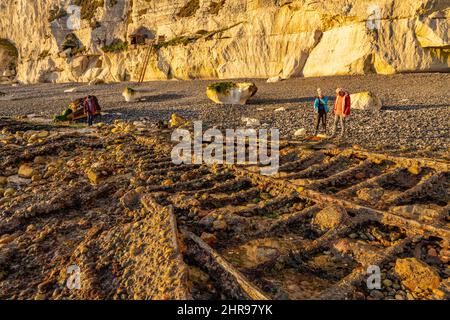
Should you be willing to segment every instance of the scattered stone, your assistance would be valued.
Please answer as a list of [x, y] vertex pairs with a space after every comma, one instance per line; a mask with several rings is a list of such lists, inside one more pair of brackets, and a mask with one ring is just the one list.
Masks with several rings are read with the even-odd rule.
[[163, 186], [169, 186], [174, 184], [172, 183], [174, 183], [172, 179], [168, 179], [164, 180], [161, 184]]
[[430, 290], [437, 289], [441, 282], [439, 275], [436, 270], [431, 267], [423, 262], [415, 258], [407, 258], [403, 259], [397, 259], [395, 266], [395, 271], [400, 278], [402, 279], [402, 283], [404, 286], [412, 291], [423, 290]]
[[356, 300], [365, 300], [365, 298], [366, 298], [364, 293], [359, 291], [356, 291], [353, 296], [353, 299]]
[[351, 247], [350, 242], [346, 239], [341, 239], [334, 243], [333, 247], [338, 251], [341, 253], [348, 253], [350, 250], [351, 252]]
[[101, 164], [99, 163], [94, 163], [86, 172], [88, 178], [93, 184], [97, 184], [101, 181], [108, 177], [110, 173], [108, 169]]
[[31, 233], [36, 231], [36, 227], [32, 224], [31, 224], [27, 226], [26, 231], [27, 233]]
[[188, 123], [188, 120], [175, 113], [171, 115], [171, 118], [169, 122], [169, 126], [173, 128], [175, 127], [179, 127], [184, 125]]
[[384, 299], [384, 295], [381, 291], [377, 290], [373, 290], [370, 292], [370, 296], [375, 299], [377, 300], [381, 300]]
[[6, 189], [4, 194], [2, 195], [7, 198], [8, 197], [10, 197], [16, 194], [16, 190], [13, 189], [13, 188], [10, 188]]
[[36, 158], [35, 156], [34, 163], [40, 165], [45, 165], [47, 162], [45, 158], [41, 156], [37, 156]]
[[437, 249], [431, 248], [430, 248], [427, 253], [429, 256], [433, 257], [437, 257], [438, 255], [437, 251], [435, 250]]
[[23, 186], [27, 185], [31, 183], [31, 180], [26, 178], [22, 178], [18, 176], [20, 175], [13, 175], [8, 177], [8, 183], [12, 185]]
[[38, 174], [36, 174], [32, 176], [31, 179], [32, 182], [38, 182], [42, 180], [42, 176]]
[[273, 263], [280, 255], [280, 251], [276, 248], [265, 246], [256, 246], [249, 252], [254, 256], [253, 260], [258, 262], [258, 264], [262, 264]]
[[8, 182], [8, 178], [3, 176], [0, 176], [0, 186], [6, 186]]
[[48, 137], [50, 133], [47, 131], [41, 131], [36, 134], [37, 138], [41, 139], [46, 138]]
[[204, 232], [201, 235], [201, 239], [206, 243], [211, 246], [214, 246], [217, 241], [217, 239], [215, 235], [210, 233]]
[[305, 128], [301, 128], [301, 129], [296, 130], [294, 134], [295, 137], [303, 137], [305, 136], [307, 131], [306, 130]]
[[[441, 249], [439, 253], [439, 257], [440, 259], [443, 263], [448, 264], [450, 260], [450, 250], [446, 249]], [[450, 277], [450, 266], [447, 266], [446, 272], [447, 272], [448, 277]]]
[[213, 222], [213, 229], [217, 231], [222, 231], [226, 230], [228, 226], [227, 227], [227, 223], [223, 220], [218, 220]]
[[34, 300], [46, 300], [47, 298], [46, 294], [42, 293], [38, 293], [35, 297]]
[[275, 76], [270, 78], [265, 82], [270, 83], [276, 83], [281, 81], [284, 80], [281, 76]]
[[260, 120], [252, 118], [243, 117], [241, 120], [243, 122], [245, 122], [247, 127], [257, 127], [261, 125]]
[[381, 188], [364, 188], [359, 190], [358, 189], [357, 194], [358, 198], [369, 203], [374, 204], [380, 201], [385, 191]]
[[418, 165], [413, 165], [408, 167], [408, 172], [409, 172], [414, 175], [418, 175], [420, 174], [422, 170], [421, 169]]
[[18, 171], [18, 173], [19, 177], [27, 179], [31, 179], [31, 177], [35, 174], [35, 170], [31, 167], [27, 165], [21, 165]]
[[87, 172], [87, 176], [90, 181], [94, 184], [97, 184], [99, 182], [101, 175], [97, 172], [93, 170], [89, 169]]
[[281, 107], [279, 108], [274, 110], [274, 112], [283, 112], [287, 110], [283, 107]]
[[393, 284], [394, 283], [390, 280], [388, 279], [384, 279], [386, 280], [383, 280], [383, 285], [386, 287], [391, 287]]
[[[406, 296], [407, 300], [415, 300], [414, 296], [410, 293], [407, 293]], [[404, 298], [403, 299], [404, 301]]]
[[317, 226], [320, 230], [325, 231], [335, 228], [340, 225], [346, 222], [349, 218], [348, 214], [344, 207], [337, 205], [333, 205], [324, 209], [316, 214], [312, 222], [313, 225]]

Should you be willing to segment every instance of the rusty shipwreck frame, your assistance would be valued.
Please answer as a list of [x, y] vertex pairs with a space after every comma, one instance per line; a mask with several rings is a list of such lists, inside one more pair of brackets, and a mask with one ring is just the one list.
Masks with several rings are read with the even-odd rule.
[[[396, 255], [402, 252], [405, 246], [426, 237], [435, 236], [442, 238], [446, 241], [450, 240], [450, 230], [441, 223], [426, 223], [404, 217], [387, 210], [381, 210], [361, 205], [339, 197], [339, 193], [335, 195], [325, 194], [317, 190], [324, 181], [333, 179], [340, 176], [349, 175], [355, 172], [354, 168], [342, 171], [325, 179], [317, 180], [312, 184], [289, 180], [285, 177], [273, 177], [263, 176], [255, 172], [255, 167], [241, 167], [232, 165], [227, 167], [243, 180], [247, 178], [264, 184], [277, 185], [286, 190], [296, 192], [301, 199], [312, 201], [315, 205], [302, 211], [293, 213], [276, 219], [272, 224], [260, 232], [261, 235], [293, 223], [332, 204], [337, 204], [356, 214], [349, 225], [343, 225], [326, 233], [317, 239], [313, 240], [297, 254], [303, 255], [316, 251], [321, 248], [329, 247], [333, 241], [347, 234], [352, 228], [365, 222], [376, 221], [386, 225], [402, 228], [406, 230], [408, 237], [381, 252], [372, 252], [369, 259], [365, 258], [357, 262], [362, 266], [355, 269], [347, 276], [342, 279], [321, 294], [320, 299], [345, 299], [367, 276], [365, 267], [372, 265], [380, 265], [394, 259]], [[202, 265], [209, 265], [208, 271], [212, 270], [217, 282], [230, 296], [236, 299], [248, 299], [265, 300], [270, 298], [208, 244], [195, 234], [187, 230], [178, 230], [172, 205], [165, 207], [157, 204], [156, 200], [150, 200], [155, 208], [168, 211], [173, 219], [174, 241], [178, 250], [180, 242], [184, 242], [190, 252], [190, 256], [195, 256]], [[367, 160], [357, 168], [370, 167], [370, 161], [389, 161], [395, 164], [389, 174], [397, 172], [410, 166], [429, 167], [438, 171], [427, 180], [402, 193], [406, 196], [411, 197], [423, 191], [428, 183], [432, 184], [440, 179], [444, 179], [449, 170], [450, 164], [444, 161], [435, 161], [428, 159], [403, 158], [351, 149], [344, 150], [328, 150], [324, 152], [344, 157], [355, 155]], [[371, 185], [367, 182], [379, 181], [380, 175], [367, 180], [361, 184]], [[315, 151], [316, 154], [324, 151]], [[361, 251], [365, 248], [356, 248]]]

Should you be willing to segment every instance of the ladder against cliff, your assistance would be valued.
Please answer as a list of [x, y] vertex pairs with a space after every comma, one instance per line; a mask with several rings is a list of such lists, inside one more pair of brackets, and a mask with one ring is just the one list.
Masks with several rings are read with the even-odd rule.
[[145, 54], [143, 64], [139, 78], [139, 83], [142, 83], [144, 80], [146, 72], [152, 52], [156, 50], [154, 46], [165, 41], [165, 36], [159, 36], [156, 42], [152, 41], [148, 44], [148, 47]]
[[151, 54], [154, 49], [154, 45], [153, 44], [149, 44], [146, 51], [144, 58], [143, 64], [139, 78], [139, 83], [142, 83], [145, 77], [146, 72], [150, 58]]

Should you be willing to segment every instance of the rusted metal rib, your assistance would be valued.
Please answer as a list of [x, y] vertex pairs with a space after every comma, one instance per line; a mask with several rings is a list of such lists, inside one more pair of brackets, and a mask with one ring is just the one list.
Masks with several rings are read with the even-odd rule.
[[244, 298], [255, 300], [268, 300], [270, 299], [255, 286], [243, 275], [224, 259], [213, 249], [200, 238], [194, 234], [188, 231], [184, 231], [184, 236], [194, 242], [197, 247], [203, 252], [201, 253], [210, 257], [213, 261], [220, 269], [223, 273], [221, 276], [221, 281], [227, 282], [231, 278], [239, 287], [242, 291]]

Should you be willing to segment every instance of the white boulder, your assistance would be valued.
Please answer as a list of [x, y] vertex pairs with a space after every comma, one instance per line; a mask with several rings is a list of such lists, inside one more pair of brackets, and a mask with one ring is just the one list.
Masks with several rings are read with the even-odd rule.
[[274, 76], [276, 77], [272, 77], [267, 80], [267, 83], [276, 83], [281, 81], [284, 80], [281, 76]]
[[206, 93], [207, 97], [214, 102], [220, 104], [227, 104], [232, 105], [236, 104], [241, 105], [245, 105], [249, 99], [255, 95], [258, 89], [254, 83], [243, 83], [223, 82], [219, 82], [208, 86]]
[[245, 125], [249, 127], [253, 127], [260, 126], [261, 125], [260, 120], [252, 118], [243, 117], [241, 120], [247, 124]]
[[297, 129], [299, 130], [295, 131], [294, 136], [297, 137], [302, 137], [306, 135], [306, 129], [304, 128], [300, 128], [302, 129]]
[[382, 107], [382, 102], [380, 98], [378, 97], [373, 93], [369, 91], [365, 92], [364, 92], [353, 94], [351, 96], [351, 109], [361, 110], [374, 111], [380, 111]]
[[136, 101], [138, 97], [138, 93], [135, 89], [128, 87], [127, 87], [123, 90], [122, 94], [126, 102], [132, 102]]

